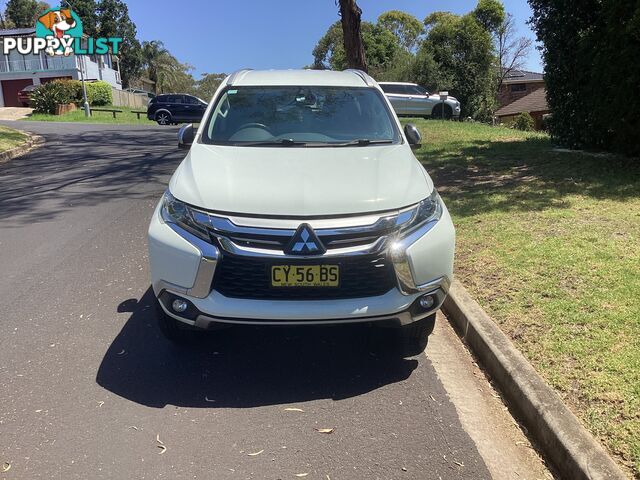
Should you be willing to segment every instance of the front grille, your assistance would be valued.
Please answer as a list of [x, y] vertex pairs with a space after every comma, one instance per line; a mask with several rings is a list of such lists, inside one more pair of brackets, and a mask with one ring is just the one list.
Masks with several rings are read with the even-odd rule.
[[[213, 288], [226, 297], [252, 299], [293, 300], [310, 300], [356, 298], [384, 295], [395, 286], [395, 277], [391, 263], [384, 255], [350, 257], [307, 259], [287, 259], [277, 260], [238, 256], [225, 254], [218, 264], [213, 281]], [[340, 264], [340, 286], [329, 288], [300, 287], [296, 288], [275, 288], [270, 286], [270, 267], [277, 264], [311, 265], [326, 264]]]

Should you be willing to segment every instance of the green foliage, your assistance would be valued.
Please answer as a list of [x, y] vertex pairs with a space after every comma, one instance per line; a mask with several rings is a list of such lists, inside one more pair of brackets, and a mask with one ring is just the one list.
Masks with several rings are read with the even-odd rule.
[[640, 155], [640, 143], [637, 137], [640, 130], [640, 97], [636, 94], [640, 80], [640, 63], [637, 58], [640, 47], [640, 3], [636, 0], [604, 0], [600, 1], [558, 0], [528, 0], [533, 10], [532, 24], [542, 45], [548, 102], [553, 115], [549, 123], [550, 132], [557, 142], [568, 147], [615, 151], [636, 156]]
[[[435, 12], [424, 18], [424, 28], [415, 17], [395, 9], [379, 16], [377, 25], [363, 21], [361, 28], [364, 47], [370, 74], [379, 81], [408, 81], [420, 84], [431, 91], [447, 90], [461, 101], [462, 117], [470, 116], [479, 121], [490, 121], [496, 106], [496, 84], [495, 66], [497, 62], [493, 37], [505, 20], [504, 8], [500, 0], [479, 0], [476, 9], [462, 17], [449, 12]], [[346, 68], [341, 22], [332, 24], [313, 50], [314, 61], [313, 68], [341, 70]]]
[[143, 42], [141, 51], [143, 64], [147, 77], [151, 80], [155, 82], [156, 93], [176, 92], [193, 93], [195, 85], [195, 81], [190, 73], [193, 68], [189, 65], [180, 63], [164, 46], [163, 42], [158, 41]]
[[113, 101], [113, 96], [112, 87], [109, 83], [102, 81], [95, 82], [85, 83], [88, 102], [92, 106], [98, 106], [111, 105]]
[[202, 75], [202, 77], [196, 84], [196, 95], [207, 102], [211, 100], [215, 92], [218, 88], [227, 75], [224, 73], [206, 73]]
[[422, 47], [430, 53], [438, 66], [441, 80], [448, 80], [449, 84], [440, 85], [441, 88], [445, 88], [461, 102], [461, 117], [470, 116], [477, 120], [486, 121], [490, 120], [496, 105], [494, 83], [494, 72], [493, 68], [495, 60], [494, 49], [491, 34], [478, 21], [473, 13], [462, 16], [456, 16], [449, 14], [441, 14], [431, 19], [426, 39]]
[[59, 81], [49, 82], [40, 86], [33, 91], [30, 98], [35, 113], [43, 113], [54, 114], [57, 104], [77, 103], [82, 96], [82, 91], [81, 82], [77, 81]]
[[505, 20], [506, 16], [505, 10], [503, 4], [498, 0], [479, 0], [475, 9], [472, 13], [476, 19], [484, 28], [486, 30], [490, 32], [497, 32]]
[[452, 83], [452, 79], [444, 73], [434, 58], [433, 52], [424, 44], [417, 52], [411, 66], [411, 81], [423, 86], [429, 91], [434, 92], [449, 88]]
[[36, 17], [39, 12], [39, 6], [37, 0], [9, 0], [6, 7], [5, 14], [8, 20], [17, 28], [29, 28], [34, 26]]
[[[400, 53], [402, 49], [396, 36], [388, 30], [370, 22], [362, 22], [361, 26], [362, 38], [370, 73], [375, 76], [394, 66], [394, 61]], [[342, 28], [340, 22], [336, 22], [329, 28], [324, 36], [320, 39], [313, 52], [314, 58], [314, 68], [340, 70], [347, 68], [346, 54], [344, 49]]]
[[70, 8], [78, 14], [82, 21], [84, 33], [92, 37], [96, 37], [98, 33], [98, 26], [97, 5], [96, 0], [73, 0], [71, 3], [65, 0], [62, 0], [60, 4], [62, 8]]
[[512, 125], [516, 129], [522, 131], [534, 131], [535, 127], [534, 119], [532, 117], [528, 112], [520, 112], [515, 118]]
[[120, 56], [120, 72], [124, 88], [128, 87], [131, 80], [137, 77], [142, 72], [142, 51], [140, 43], [136, 37], [136, 25], [129, 17], [127, 5], [121, 0], [100, 0], [97, 7], [98, 35], [105, 37], [122, 37], [123, 41], [120, 45], [119, 58]]
[[408, 13], [397, 10], [391, 10], [380, 15], [377, 22], [379, 26], [389, 31], [396, 36], [400, 45], [408, 51], [412, 51], [416, 45], [419, 37], [422, 33], [424, 28], [423, 24], [416, 18]]
[[[54, 114], [57, 104], [63, 104], [74, 103], [80, 106], [84, 101], [81, 81], [75, 80], [61, 80], [44, 84], [35, 89], [31, 97], [31, 102], [36, 113]], [[85, 85], [89, 104], [93, 106], [98, 106], [109, 105], [113, 102], [111, 85], [103, 81], [96, 82], [86, 82]]]

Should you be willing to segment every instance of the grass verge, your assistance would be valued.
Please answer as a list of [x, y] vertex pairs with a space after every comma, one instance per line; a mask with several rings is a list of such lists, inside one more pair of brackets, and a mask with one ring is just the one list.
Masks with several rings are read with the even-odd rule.
[[469, 123], [411, 120], [423, 133], [423, 147], [415, 153], [432, 176], [453, 217], [457, 230], [456, 274], [541, 374], [558, 392], [595, 436], [640, 479], [640, 161], [602, 155], [555, 151], [546, 135]]
[[26, 135], [18, 131], [8, 128], [0, 126], [0, 153], [1, 153], [19, 146], [25, 143], [29, 139]]
[[147, 109], [143, 108], [136, 108], [107, 106], [95, 108], [104, 108], [122, 110], [124, 113], [117, 113], [115, 120], [110, 112], [92, 112], [92, 117], [86, 117], [82, 108], [63, 115], [37, 114], [33, 114], [25, 119], [31, 121], [66, 122], [96, 123], [107, 124], [124, 124], [147, 125], [156, 125], [156, 123], [147, 119], [143, 113], [139, 121], [136, 115], [131, 111], [143, 111]]

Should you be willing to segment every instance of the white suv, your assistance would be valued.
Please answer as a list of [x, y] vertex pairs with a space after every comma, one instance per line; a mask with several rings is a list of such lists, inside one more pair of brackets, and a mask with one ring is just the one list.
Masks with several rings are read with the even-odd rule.
[[452, 221], [430, 178], [411, 151], [420, 141], [420, 133], [410, 124], [403, 129], [378, 84], [361, 71], [262, 71], [242, 70], [229, 76], [216, 92], [196, 133], [191, 125], [184, 126], [179, 133], [179, 145], [191, 149], [174, 174], [149, 226], [149, 248], [153, 290], [157, 298], [161, 331], [171, 340], [181, 342], [193, 336], [195, 331], [236, 324], [265, 325], [322, 325], [370, 322], [399, 327], [408, 354], [417, 354], [424, 348], [452, 279], [455, 234]]
[[435, 119], [455, 119], [459, 118], [461, 110], [460, 103], [454, 96], [447, 96], [444, 100], [437, 94], [431, 94], [425, 89], [419, 85], [413, 83], [399, 82], [380, 82], [380, 86], [389, 100], [397, 114], [401, 116], [427, 117], [431, 117]]

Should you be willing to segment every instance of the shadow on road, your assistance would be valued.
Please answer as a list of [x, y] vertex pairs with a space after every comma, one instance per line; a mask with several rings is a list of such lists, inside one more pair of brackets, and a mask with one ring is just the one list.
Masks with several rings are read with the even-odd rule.
[[418, 364], [418, 360], [401, 358], [399, 354], [380, 355], [370, 352], [369, 328], [364, 326], [318, 327], [236, 327], [209, 334], [202, 344], [188, 348], [178, 348], [162, 338], [156, 325], [153, 293], [150, 288], [139, 301], [126, 300], [119, 306], [119, 311], [133, 310], [132, 315], [106, 352], [97, 374], [97, 383], [111, 392], [140, 404], [161, 408], [168, 404], [189, 407], [220, 408], [242, 408], [298, 402], [327, 398], [342, 399], [360, 395], [383, 386], [407, 379]]
[[185, 154], [176, 148], [176, 132], [174, 128], [136, 128], [129, 126], [86, 125], [78, 124], [29, 125], [23, 122], [15, 126], [41, 134], [46, 138], [46, 143], [40, 148], [0, 166], [0, 219], [8, 226], [18, 226], [46, 220], [59, 216], [75, 206], [92, 206], [118, 198], [156, 198], [171, 174]]

